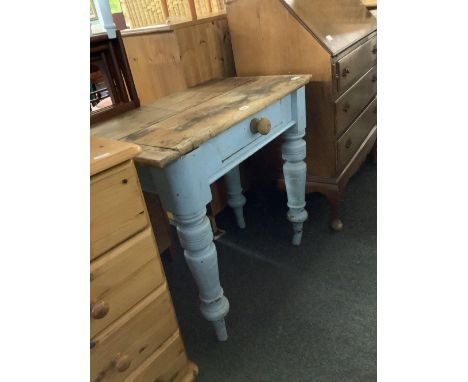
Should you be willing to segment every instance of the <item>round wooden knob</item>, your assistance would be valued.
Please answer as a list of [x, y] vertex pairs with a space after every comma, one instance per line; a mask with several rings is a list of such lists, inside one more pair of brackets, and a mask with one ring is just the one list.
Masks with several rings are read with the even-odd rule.
[[256, 133], [260, 133], [261, 135], [265, 135], [269, 133], [271, 129], [271, 123], [267, 118], [263, 118], [257, 119], [259, 118], [255, 118], [251, 121], [250, 126], [251, 132], [255, 134]]
[[109, 310], [109, 304], [104, 301], [100, 300], [93, 304], [91, 304], [91, 317], [95, 319], [100, 319], [106, 316]]
[[343, 112], [346, 112], [344, 113], [348, 112], [348, 111], [350, 108], [350, 104], [347, 102], [346, 102], [343, 108]]
[[114, 362], [115, 367], [119, 372], [123, 372], [125, 371], [130, 367], [131, 363], [129, 356], [120, 353], [115, 357]]
[[345, 146], [347, 149], [351, 147], [352, 143], [351, 139], [348, 139], [345, 144]]

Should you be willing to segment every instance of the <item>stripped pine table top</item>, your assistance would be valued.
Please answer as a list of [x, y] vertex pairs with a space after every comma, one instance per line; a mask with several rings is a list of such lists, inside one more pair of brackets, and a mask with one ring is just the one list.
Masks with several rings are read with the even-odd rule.
[[166, 166], [237, 123], [260, 111], [271, 104], [308, 83], [311, 79], [311, 75], [281, 75], [279, 76], [235, 77], [215, 80], [160, 99], [155, 102], [96, 125], [91, 130], [91, 135], [135, 143], [141, 147], [143, 151], [134, 159], [141, 163], [162, 168]]

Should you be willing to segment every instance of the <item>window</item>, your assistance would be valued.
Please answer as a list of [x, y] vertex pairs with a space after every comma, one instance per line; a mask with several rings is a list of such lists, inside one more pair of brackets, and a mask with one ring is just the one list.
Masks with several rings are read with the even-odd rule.
[[[218, 14], [225, 13], [225, 5], [224, 0], [109, 0], [110, 7], [117, 29], [121, 30], [129, 28], [131, 29], [166, 24], [175, 24], [213, 16]], [[92, 33], [103, 32], [97, 20], [93, 3], [91, 1], [91, 29]]]

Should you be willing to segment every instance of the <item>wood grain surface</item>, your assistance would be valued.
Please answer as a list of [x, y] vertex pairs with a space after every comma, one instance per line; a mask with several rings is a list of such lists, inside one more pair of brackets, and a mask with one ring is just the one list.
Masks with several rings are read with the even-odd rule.
[[230, 127], [256, 113], [290, 93], [307, 84], [311, 79], [311, 75], [283, 75], [281, 76], [236, 77], [213, 81], [172, 95], [156, 101], [140, 112], [138, 110], [98, 125], [91, 130], [91, 134], [98, 136], [104, 136], [115, 139], [123, 140], [141, 145], [143, 151], [135, 159], [146, 164], [162, 168], [189, 152], [195, 149], [208, 140], [218, 135]]
[[91, 260], [96, 258], [115, 246], [142, 230], [149, 224], [145, 205], [136, 171], [132, 161], [128, 161], [122, 164], [115, 166], [92, 177], [90, 189], [90, 218]]
[[91, 176], [109, 168], [124, 162], [132, 158], [142, 151], [137, 145], [129, 143], [95, 137], [91, 137], [90, 144], [90, 174]]
[[202, 83], [212, 79], [228, 77], [235, 75], [234, 60], [232, 54], [231, 42], [226, 15], [214, 18], [209, 18], [193, 22], [164, 26], [144, 28], [122, 32], [129, 63], [140, 101], [142, 105], [147, 105], [160, 98]]

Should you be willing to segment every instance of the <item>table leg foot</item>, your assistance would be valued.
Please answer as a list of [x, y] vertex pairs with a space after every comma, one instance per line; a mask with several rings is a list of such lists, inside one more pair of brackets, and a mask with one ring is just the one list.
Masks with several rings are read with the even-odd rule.
[[225, 321], [224, 319], [220, 319], [222, 320], [214, 321], [213, 324], [215, 329], [217, 340], [221, 342], [226, 341], [228, 337], [226, 328]]
[[303, 227], [303, 223], [293, 223], [293, 232], [294, 230], [292, 241], [292, 245], [299, 246], [301, 242], [302, 238]]
[[240, 178], [239, 166], [235, 166], [234, 168], [224, 175], [225, 182], [227, 190], [228, 198], [227, 203], [233, 210], [235, 214], [237, 225], [243, 230], [246, 226], [243, 213], [243, 207], [246, 203], [246, 199], [242, 193], [242, 190]]

